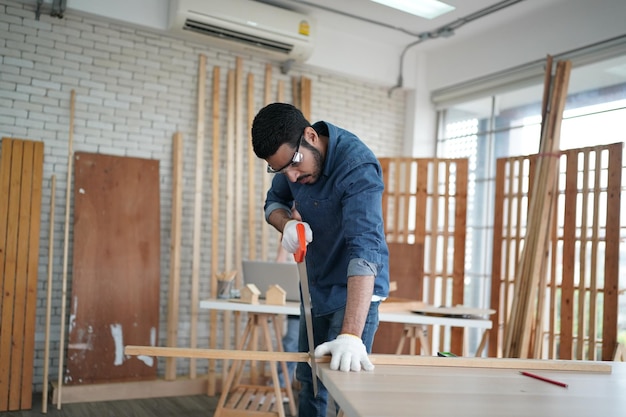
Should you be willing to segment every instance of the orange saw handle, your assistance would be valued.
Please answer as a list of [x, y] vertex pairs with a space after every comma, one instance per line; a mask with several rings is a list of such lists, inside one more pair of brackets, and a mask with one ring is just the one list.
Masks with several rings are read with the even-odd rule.
[[298, 235], [299, 246], [297, 250], [294, 254], [294, 258], [297, 263], [303, 262], [305, 257], [307, 248], [306, 241], [305, 229], [303, 223], [298, 223], [296, 226], [297, 235]]

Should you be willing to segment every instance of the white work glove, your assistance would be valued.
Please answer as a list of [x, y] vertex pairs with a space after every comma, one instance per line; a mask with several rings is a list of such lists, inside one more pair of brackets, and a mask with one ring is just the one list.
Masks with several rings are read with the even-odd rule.
[[374, 366], [370, 361], [365, 346], [360, 338], [354, 335], [348, 334], [340, 334], [335, 340], [318, 345], [314, 352], [315, 357], [320, 357], [330, 353], [332, 355], [330, 367], [333, 371], [338, 369], [345, 372], [352, 371], [359, 371], [362, 369], [369, 371], [373, 370]]
[[305, 239], [307, 244], [311, 242], [313, 238], [311, 229], [308, 223], [295, 220], [289, 220], [285, 225], [283, 230], [282, 245], [285, 250], [292, 254], [296, 253], [299, 247], [299, 241], [297, 232], [296, 227], [298, 223], [302, 223], [304, 225], [305, 233]]

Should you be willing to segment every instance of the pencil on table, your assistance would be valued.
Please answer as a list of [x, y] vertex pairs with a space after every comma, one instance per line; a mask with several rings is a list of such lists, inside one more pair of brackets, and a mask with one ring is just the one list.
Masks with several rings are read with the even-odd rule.
[[556, 385], [566, 388], [568, 387], [568, 384], [558, 381], [554, 380], [534, 374], [529, 372], [523, 371], [519, 372], [523, 375]]

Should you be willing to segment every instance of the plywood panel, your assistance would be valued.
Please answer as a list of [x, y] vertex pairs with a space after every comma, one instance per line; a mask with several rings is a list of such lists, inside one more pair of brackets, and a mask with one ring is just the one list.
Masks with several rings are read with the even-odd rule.
[[154, 379], [157, 373], [156, 362], [151, 358], [126, 358], [123, 354], [123, 345], [154, 345], [158, 339], [159, 301], [159, 256], [160, 252], [159, 215], [159, 161], [83, 153], [75, 153], [73, 268], [71, 310], [67, 366], [65, 380], [66, 384], [77, 384]]

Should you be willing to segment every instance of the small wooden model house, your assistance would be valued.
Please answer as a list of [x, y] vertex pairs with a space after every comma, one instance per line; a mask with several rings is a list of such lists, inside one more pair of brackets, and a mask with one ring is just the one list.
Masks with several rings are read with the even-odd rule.
[[285, 305], [286, 301], [286, 292], [279, 284], [275, 284], [270, 286], [266, 293], [266, 304], [275, 305]]
[[240, 291], [240, 301], [245, 303], [254, 304], [258, 304], [259, 301], [260, 291], [256, 285], [252, 284], [246, 284]]

